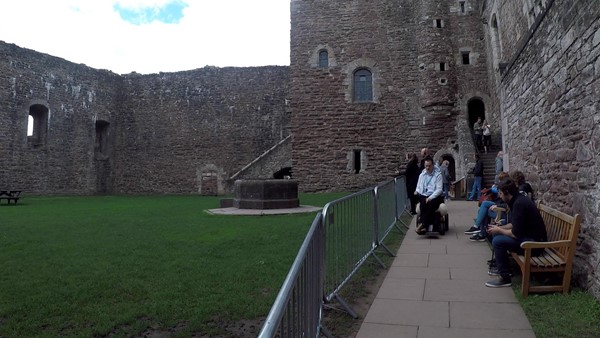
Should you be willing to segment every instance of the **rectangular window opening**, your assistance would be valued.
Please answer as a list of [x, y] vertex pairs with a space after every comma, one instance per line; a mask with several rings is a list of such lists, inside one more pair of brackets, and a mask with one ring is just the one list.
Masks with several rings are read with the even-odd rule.
[[440, 19], [435, 19], [435, 27], [438, 28], [442, 28], [442, 20]]
[[471, 64], [470, 63], [470, 52], [462, 52], [462, 64], [467, 65]]
[[439, 70], [442, 71], [446, 71], [446, 63], [440, 63], [439, 66]]
[[461, 13], [465, 13], [465, 1], [459, 1], [460, 7], [460, 9]]

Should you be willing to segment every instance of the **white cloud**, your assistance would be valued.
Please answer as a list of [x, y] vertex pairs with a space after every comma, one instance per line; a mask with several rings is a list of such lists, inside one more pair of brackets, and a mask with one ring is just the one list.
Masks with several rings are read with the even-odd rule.
[[[135, 25], [125, 22], [113, 8], [116, 0], [1, 0], [0, 23], [0, 40], [100, 69], [108, 69], [121, 74], [134, 71], [145, 74], [149, 73], [178, 71], [199, 68], [209, 65], [221, 67], [234, 66], [289, 65], [289, 0], [184, 0], [188, 5], [183, 11], [184, 15], [178, 24], [166, 24], [156, 21], [149, 24]], [[121, 7], [133, 8], [164, 5], [168, 0], [117, 0]]]

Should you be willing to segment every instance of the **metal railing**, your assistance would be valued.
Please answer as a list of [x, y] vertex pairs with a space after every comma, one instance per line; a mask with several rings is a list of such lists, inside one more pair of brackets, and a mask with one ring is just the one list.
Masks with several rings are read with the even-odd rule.
[[316, 217], [288, 274], [260, 333], [259, 338], [283, 337], [317, 337], [321, 334], [331, 337], [328, 331], [321, 323], [323, 305], [335, 299], [354, 318], [359, 317], [338, 293], [358, 270], [368, 257], [372, 255], [385, 269], [385, 265], [374, 253], [380, 246], [393, 256], [392, 252], [382, 243], [395, 226], [397, 221], [407, 210], [408, 201], [404, 176], [328, 203]]
[[325, 328], [321, 328], [323, 293], [324, 263], [325, 254], [324, 229], [322, 213], [319, 212], [315, 218], [288, 274], [258, 337], [317, 337], [322, 331], [330, 338]]
[[339, 294], [340, 289], [345, 285], [368, 257], [373, 254], [376, 247], [376, 211], [375, 190], [370, 188], [328, 203], [324, 207], [323, 212], [326, 235], [326, 266], [324, 291], [326, 301], [330, 302], [335, 298], [344, 308], [351, 315], [356, 318], [358, 316]]

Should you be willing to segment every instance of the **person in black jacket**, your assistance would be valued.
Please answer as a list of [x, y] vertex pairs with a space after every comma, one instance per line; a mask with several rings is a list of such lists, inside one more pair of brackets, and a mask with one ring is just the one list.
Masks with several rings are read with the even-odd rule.
[[416, 206], [418, 202], [418, 197], [414, 193], [416, 189], [419, 176], [421, 172], [418, 161], [417, 155], [415, 153], [411, 153], [413, 154], [407, 155], [408, 161], [405, 174], [406, 176], [406, 187], [408, 196], [410, 200], [411, 207], [410, 211], [412, 215], [416, 215]]
[[[474, 174], [474, 180], [471, 192], [468, 197], [468, 200], [479, 200], [481, 192], [482, 186], [483, 174], [484, 170], [483, 163], [478, 154], [475, 154], [475, 159], [476, 163], [471, 173]], [[475, 194], [476, 196], [478, 198], [475, 198]]]
[[[487, 230], [488, 234], [493, 236], [492, 243], [497, 269], [496, 273], [501, 277], [499, 279], [489, 281], [485, 285], [489, 287], [505, 287], [511, 285], [510, 271], [509, 252], [515, 252], [522, 255], [523, 250], [520, 246], [522, 242], [528, 241], [547, 242], [547, 234], [544, 222], [542, 217], [533, 201], [528, 197], [520, 193], [516, 184], [512, 179], [508, 178], [501, 181], [498, 187], [499, 194], [503, 201], [506, 202], [510, 210], [508, 224], [499, 226], [495, 225], [491, 225]], [[535, 249], [532, 254], [539, 254]]]

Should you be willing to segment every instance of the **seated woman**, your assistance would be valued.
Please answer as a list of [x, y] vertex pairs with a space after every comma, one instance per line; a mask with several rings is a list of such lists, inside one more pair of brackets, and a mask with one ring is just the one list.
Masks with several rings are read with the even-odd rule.
[[415, 194], [419, 198], [420, 221], [417, 225], [416, 232], [420, 234], [425, 234], [431, 226], [432, 229], [433, 227], [436, 211], [444, 200], [442, 193], [443, 186], [442, 181], [442, 177], [440, 169], [434, 166], [432, 157], [426, 157], [424, 163], [425, 168], [419, 176]]
[[[485, 241], [487, 237], [486, 229], [489, 222], [489, 217], [493, 219], [496, 217], [496, 213], [495, 209], [497, 205], [503, 207], [505, 203], [498, 197], [496, 184], [490, 190], [490, 194], [492, 194], [492, 198], [482, 202], [478, 210], [475, 221], [475, 224], [468, 229], [464, 234], [472, 235], [469, 239], [473, 241]], [[509, 174], [503, 172], [499, 172], [499, 181], [509, 177]]]
[[525, 175], [520, 171], [515, 171], [510, 174], [513, 181], [517, 184], [519, 192], [524, 195], [530, 197], [531, 200], [534, 201], [534, 194], [533, 189], [530, 184], [526, 182], [525, 177]]

